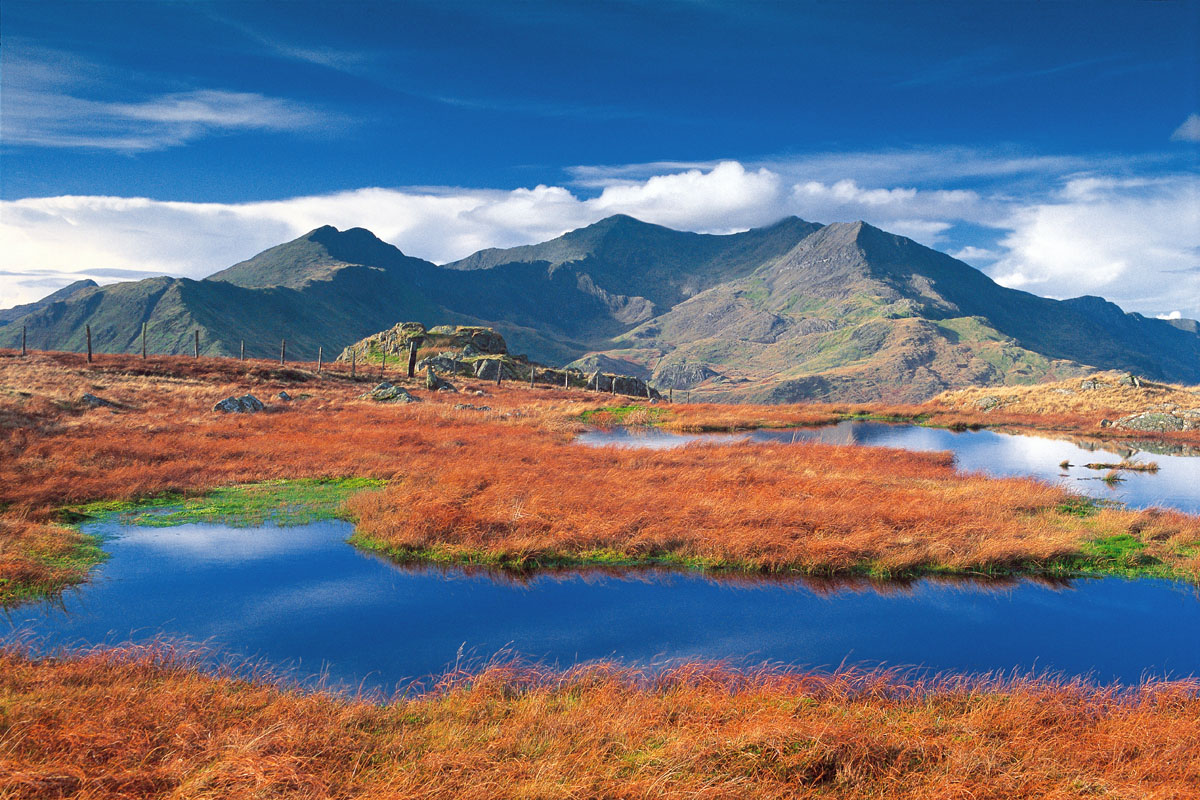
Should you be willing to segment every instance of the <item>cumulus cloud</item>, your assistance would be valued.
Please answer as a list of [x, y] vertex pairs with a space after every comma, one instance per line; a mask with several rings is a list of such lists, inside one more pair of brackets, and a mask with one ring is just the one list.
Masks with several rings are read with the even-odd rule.
[[1122, 179], [1086, 176], [1067, 181], [1057, 198], [1015, 209], [1004, 225], [1011, 231], [999, 242], [1007, 251], [989, 271], [1000, 283], [1051, 296], [1064, 297], [1090, 293], [1105, 295], [1133, 309], [1146, 311], [1182, 307], [1191, 316], [1200, 310], [1200, 178], [1181, 174], [1150, 179]]
[[1177, 141], [1200, 142], [1200, 114], [1192, 113], [1173, 133], [1171, 137], [1172, 141]]
[[445, 187], [373, 188], [252, 203], [193, 203], [117, 197], [73, 197], [29, 198], [0, 204], [0, 307], [30, 301], [83, 276], [103, 282], [149, 272], [199, 278], [322, 225], [366, 228], [410, 254], [444, 264], [486, 247], [505, 247], [543, 241], [618, 212], [679, 229], [722, 233], [774, 222], [789, 213], [818, 222], [862, 220], [933, 246], [944, 247], [1008, 285], [1061, 298], [1094, 292], [1147, 315], [1178, 310], [1185, 316], [1200, 316], [1200, 268], [1195, 231], [1200, 230], [1197, 178], [1181, 174], [1139, 178], [1096, 171], [1071, 176], [1039, 196], [1018, 198], [1014, 193], [869, 184], [861, 178], [792, 180], [787, 171], [726, 161], [707, 166], [675, 165], [658, 174], [634, 179], [629, 172], [595, 170], [587, 176], [590, 198], [575, 188], [542, 185], [508, 191]]

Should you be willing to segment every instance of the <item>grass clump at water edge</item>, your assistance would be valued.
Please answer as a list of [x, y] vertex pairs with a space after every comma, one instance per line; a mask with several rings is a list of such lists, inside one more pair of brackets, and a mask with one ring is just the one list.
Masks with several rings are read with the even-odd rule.
[[364, 490], [383, 487], [384, 480], [350, 477], [342, 478], [281, 480], [218, 488], [196, 496], [171, 493], [128, 501], [102, 501], [65, 509], [63, 518], [75, 523], [115, 516], [123, 523], [149, 527], [168, 527], [193, 523], [220, 523], [236, 527], [249, 527], [271, 523], [281, 526], [294, 526], [327, 519], [348, 519], [343, 507], [350, 496]]

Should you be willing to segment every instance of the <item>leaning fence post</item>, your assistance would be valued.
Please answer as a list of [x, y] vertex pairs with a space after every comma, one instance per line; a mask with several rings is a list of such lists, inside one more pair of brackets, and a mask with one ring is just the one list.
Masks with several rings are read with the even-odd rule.
[[286, 349], [286, 339], [281, 339], [281, 346], [280, 365], [285, 365]]
[[195, 328], [194, 335], [194, 357], [197, 358], [199, 357], [199, 330]]
[[147, 323], [143, 322], [141, 330], [141, 355], [144, 361], [147, 356], [146, 336], [147, 332]]
[[92, 363], [93, 359], [92, 348], [92, 339], [90, 327], [90, 323], [85, 325], [86, 333], [87, 354], [86, 358], [88, 363]]
[[380, 376], [380, 380], [383, 380], [386, 368], [387, 353], [385, 349], [382, 353], [381, 369]]
[[501, 385], [503, 374], [503, 363], [498, 359], [493, 362], [497, 364], [497, 369], [496, 384], [498, 387]]
[[409, 348], [407, 372], [407, 376], [411, 379], [415, 377], [415, 371], [417, 356], [417, 339], [412, 339], [409, 344]]
[[613, 375], [611, 380], [610, 387], [610, 394], [614, 395], [616, 394], [617, 380], [617, 376]]
[[319, 377], [322, 369], [323, 361], [323, 346], [318, 346], [317, 372]]
[[530, 366], [530, 388], [534, 388], [535, 380], [535, 374], [536, 368], [532, 363]]

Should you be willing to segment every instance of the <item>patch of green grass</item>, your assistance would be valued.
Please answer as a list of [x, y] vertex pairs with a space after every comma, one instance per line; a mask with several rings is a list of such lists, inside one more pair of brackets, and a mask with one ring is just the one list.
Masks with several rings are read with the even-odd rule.
[[319, 520], [344, 518], [343, 504], [349, 496], [363, 490], [382, 486], [384, 481], [368, 478], [316, 479], [284, 480], [220, 488], [199, 496], [190, 497], [172, 493], [130, 501], [103, 501], [65, 509], [62, 518], [74, 523], [115, 515], [124, 523], [152, 527], [167, 527], [191, 523], [217, 522], [238, 527], [251, 527], [269, 522], [283, 526], [300, 525]]

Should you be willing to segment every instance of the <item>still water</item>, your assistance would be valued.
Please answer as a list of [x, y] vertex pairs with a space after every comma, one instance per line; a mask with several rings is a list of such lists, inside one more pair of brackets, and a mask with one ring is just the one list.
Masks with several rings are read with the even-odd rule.
[[[1156, 506], [1200, 514], [1200, 457], [1141, 452], [1138, 445], [1105, 444], [1103, 450], [1092, 444], [983, 430], [962, 432], [908, 425], [848, 421], [829, 426], [779, 430], [758, 430], [736, 433], [677, 434], [653, 428], [615, 428], [587, 431], [576, 440], [585, 445], [659, 448], [679, 447], [696, 441], [718, 444], [742, 441], [779, 442], [819, 441], [832, 444], [886, 447], [920, 451], [951, 451], [960, 470], [1000, 476], [1030, 476], [1061, 484], [1075, 492], [1097, 498], [1115, 500], [1137, 509]], [[1158, 472], [1121, 471], [1123, 481], [1110, 485], [1100, 480], [1108, 471], [1084, 468], [1085, 463], [1116, 463], [1128, 456], [1137, 461], [1158, 463]], [[1075, 465], [1065, 470], [1058, 465], [1065, 460]], [[1140, 447], [1154, 447], [1153, 443], [1142, 443]]]
[[111, 522], [98, 527], [112, 556], [88, 583], [54, 603], [24, 606], [8, 612], [9, 635], [29, 637], [40, 647], [146, 641], [161, 635], [209, 644], [225, 655], [260, 659], [304, 681], [322, 673], [330, 686], [388, 691], [456, 665], [471, 666], [504, 650], [560, 667], [607, 657], [648, 668], [678, 659], [724, 659], [737, 666], [772, 662], [819, 668], [843, 664], [918, 667], [933, 671], [1040, 671], [1129, 683], [1148, 677], [1200, 675], [1200, 602], [1195, 588], [1158, 580], [1088, 579], [1057, 587], [1026, 581], [1006, 585], [924, 582], [881, 589], [865, 584], [833, 586], [798, 582], [733, 583], [691, 574], [668, 573], [541, 575], [524, 583], [456, 570], [400, 568], [346, 545], [350, 525], [331, 521], [296, 527], [230, 528], [213, 524], [141, 529]]

